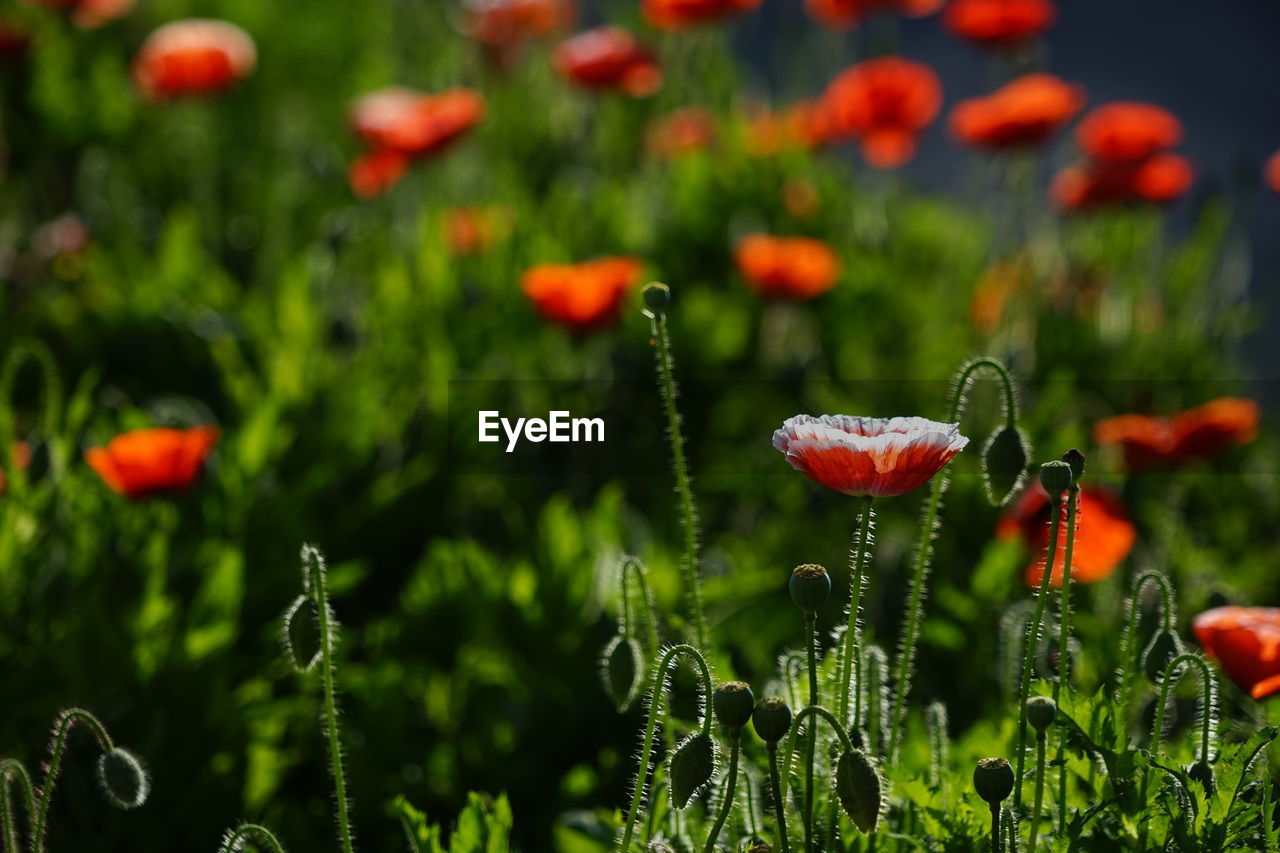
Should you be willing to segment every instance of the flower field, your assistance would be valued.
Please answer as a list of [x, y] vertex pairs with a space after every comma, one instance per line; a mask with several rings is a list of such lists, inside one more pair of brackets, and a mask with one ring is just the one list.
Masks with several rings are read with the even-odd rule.
[[[408, 851], [412, 853], [814, 851], [1259, 851], [1279, 853], [1275, 693], [1280, 695], [1280, 459], [1270, 347], [1268, 241], [1249, 244], [1280, 205], [1280, 153], [1203, 163], [1200, 141], [1213, 135], [1114, 67], [1105, 98], [1055, 67], [1054, 40], [1067, 0], [318, 0], [307, 7], [239, 0], [11, 0], [0, 16], [0, 851]], [[968, 69], [958, 76], [917, 46], [944, 42]], [[958, 187], [925, 178], [942, 162]]]

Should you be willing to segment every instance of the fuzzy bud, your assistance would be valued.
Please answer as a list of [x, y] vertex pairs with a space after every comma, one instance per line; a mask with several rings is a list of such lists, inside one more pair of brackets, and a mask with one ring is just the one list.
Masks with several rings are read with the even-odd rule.
[[1060, 496], [1072, 486], [1072, 470], [1068, 463], [1056, 460], [1042, 464], [1040, 468], [1040, 483], [1052, 499]]
[[1062, 456], [1062, 461], [1066, 462], [1071, 469], [1072, 477], [1072, 483], [1078, 486], [1085, 470], [1086, 457], [1077, 449], [1073, 448]]
[[643, 654], [636, 640], [617, 634], [606, 646], [602, 654], [600, 663], [602, 680], [606, 691], [610, 696], [619, 712], [625, 712], [632, 704], [640, 691]]
[[648, 308], [653, 314], [658, 315], [666, 313], [669, 308], [671, 300], [670, 288], [665, 284], [658, 282], [653, 282], [646, 286], [642, 292], [643, 300]]
[[304, 673], [313, 669], [321, 659], [321, 645], [316, 605], [309, 595], [299, 595], [286, 610], [282, 618], [282, 640], [286, 655], [297, 672]]
[[117, 808], [128, 810], [141, 806], [147, 799], [150, 789], [149, 779], [140, 761], [127, 750], [117, 747], [102, 754], [99, 758], [97, 766], [98, 780], [106, 799]]
[[813, 616], [829, 597], [832, 585], [829, 574], [823, 566], [815, 564], [804, 564], [794, 568], [789, 581], [789, 589], [793, 602], [808, 616]]
[[1167, 668], [1170, 662], [1184, 652], [1183, 644], [1175, 633], [1168, 631], [1157, 631], [1154, 635], [1144, 651], [1142, 660], [1145, 673], [1150, 681], [1155, 684], [1161, 684]]
[[1004, 506], [1021, 485], [1025, 476], [1030, 454], [1027, 438], [1019, 428], [1012, 426], [1005, 426], [992, 434], [982, 450], [981, 457], [983, 480], [989, 503], [997, 507]]
[[723, 682], [715, 688], [713, 696], [713, 707], [717, 720], [731, 733], [736, 735], [746, 724], [751, 719], [755, 703], [754, 696], [748, 683], [738, 681]]
[[792, 711], [784, 700], [777, 697], [768, 697], [760, 701], [756, 706], [752, 714], [752, 723], [757, 733], [770, 747], [774, 747], [787, 733], [790, 728], [792, 719]]
[[836, 779], [837, 794], [842, 807], [860, 831], [869, 835], [875, 831], [881, 808], [883, 787], [879, 771], [860, 748], [842, 754], [837, 764]]
[[687, 807], [696, 793], [710, 782], [714, 774], [716, 759], [714, 742], [710, 736], [700, 732], [691, 735], [676, 748], [671, 758], [669, 772], [673, 802], [676, 808], [683, 809]]
[[1057, 707], [1055, 701], [1049, 696], [1033, 696], [1026, 702], [1026, 712], [1027, 720], [1036, 730], [1039, 736], [1044, 736], [1045, 732], [1056, 721]]
[[978, 761], [974, 773], [973, 779], [975, 788], [980, 797], [995, 809], [1012, 792], [1015, 782], [1014, 772], [1008, 761], [1003, 758], [986, 758]]

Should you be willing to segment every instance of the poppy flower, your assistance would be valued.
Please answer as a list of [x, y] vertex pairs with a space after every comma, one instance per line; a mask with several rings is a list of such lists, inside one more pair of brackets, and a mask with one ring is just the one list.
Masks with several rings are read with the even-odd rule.
[[202, 426], [189, 429], [155, 428], [141, 429], [116, 436], [103, 448], [92, 448], [86, 452], [86, 461], [109, 487], [132, 500], [163, 494], [178, 494], [190, 488], [200, 474], [204, 461], [218, 440], [220, 434], [215, 426]]
[[1056, 131], [1077, 114], [1084, 104], [1084, 93], [1081, 87], [1069, 84], [1052, 75], [1040, 73], [1023, 76], [1009, 83], [990, 95], [962, 101], [953, 108], [950, 117], [950, 129], [956, 139], [967, 145], [991, 149], [1004, 149], [1042, 144]]
[[1106, 419], [1097, 423], [1094, 428], [1094, 438], [1099, 444], [1121, 447], [1127, 470], [1136, 471], [1213, 458], [1233, 446], [1250, 442], [1255, 438], [1260, 415], [1256, 401], [1240, 398], [1219, 398], [1170, 418], [1128, 414]]
[[[1136, 539], [1136, 530], [1123, 503], [1112, 493], [1100, 487], [1083, 487], [1077, 504], [1076, 533], [1073, 548], [1071, 575], [1073, 582], [1092, 583], [1109, 577], [1130, 552]], [[1044, 573], [1050, 534], [1051, 506], [1048, 494], [1037, 484], [1025, 490], [1019, 499], [997, 524], [997, 538], [1007, 540], [1020, 537], [1036, 556], [1025, 571], [1025, 583], [1032, 588], [1038, 587]], [[1051, 586], [1061, 587], [1067, 535], [1066, 503], [1064, 499]]]
[[353, 192], [360, 198], [367, 199], [383, 194], [402, 179], [408, 170], [409, 160], [403, 153], [389, 149], [382, 149], [364, 154], [353, 161], [348, 171], [348, 182]]
[[445, 244], [451, 253], [458, 256], [479, 254], [491, 246], [510, 226], [510, 212], [508, 208], [500, 207], [455, 207], [446, 211], [443, 221], [443, 232]]
[[1076, 139], [1081, 150], [1095, 162], [1131, 164], [1143, 161], [1158, 152], [1179, 145], [1183, 136], [1183, 128], [1177, 118], [1159, 106], [1140, 102], [1112, 102], [1093, 109], [1080, 123], [1076, 131]]
[[642, 0], [641, 6], [647, 21], [657, 28], [670, 30], [683, 28], [695, 25], [713, 22], [748, 12], [759, 6], [762, 0]]
[[1052, 25], [1056, 17], [1056, 9], [1049, 0], [954, 0], [944, 9], [943, 26], [954, 35], [985, 47], [1007, 47], [1016, 45], [1041, 35]]
[[575, 12], [574, 4], [568, 0], [464, 0], [463, 6], [464, 16], [462, 30], [475, 41], [493, 47], [507, 47], [566, 28], [572, 23]]
[[[25, 470], [30, 464], [32, 456], [32, 450], [30, 444], [20, 441], [14, 444], [10, 455], [11, 467], [17, 470]], [[7, 477], [4, 469], [0, 467], [0, 495], [6, 494], [8, 486]]]
[[646, 146], [650, 152], [660, 157], [670, 158], [704, 149], [714, 141], [716, 134], [715, 117], [704, 108], [694, 106], [681, 109], [657, 120], [651, 125], [646, 134]]
[[826, 135], [825, 114], [817, 102], [807, 100], [797, 102], [777, 112], [759, 108], [748, 120], [746, 146], [748, 153], [757, 156], [771, 156], [785, 149], [812, 150], [822, 144]]
[[1217, 659], [1230, 679], [1258, 701], [1280, 691], [1280, 608], [1264, 607], [1222, 606], [1199, 614], [1193, 621], [1193, 632], [1209, 656]]
[[553, 56], [553, 67], [563, 78], [583, 87], [603, 90], [614, 89], [634, 97], [642, 97], [654, 94], [662, 86], [662, 72], [656, 57], [651, 50], [639, 44], [629, 32], [619, 27], [604, 26], [580, 33], [562, 42], [556, 49]]
[[1264, 166], [1263, 173], [1264, 180], [1267, 186], [1275, 193], [1280, 194], [1280, 151], [1277, 151], [1268, 158]]
[[880, 12], [901, 14], [907, 17], [922, 17], [935, 13], [942, 7], [944, 0], [806, 0], [805, 4], [808, 15], [825, 26], [839, 30], [846, 30], [856, 27], [862, 20], [871, 15]]
[[1194, 171], [1186, 157], [1163, 151], [1136, 165], [1115, 165], [1097, 164], [1067, 167], [1056, 175], [1051, 185], [1050, 194], [1056, 205], [1066, 213], [1108, 205], [1133, 201], [1145, 201], [1160, 204], [1175, 201], [1189, 189], [1194, 180]]
[[798, 415], [787, 419], [773, 435], [772, 446], [783, 453], [791, 466], [822, 485], [847, 495], [881, 497], [901, 495], [926, 483], [969, 443], [959, 432], [958, 424], [945, 424], [917, 417], [873, 418], [843, 415]]
[[839, 261], [832, 249], [819, 240], [805, 237], [775, 237], [764, 234], [752, 234], [739, 241], [736, 250], [736, 258], [739, 269], [749, 285], [763, 297], [773, 299], [808, 300], [828, 291], [835, 284], [840, 272]]
[[373, 151], [391, 150], [410, 158], [421, 158], [441, 151], [478, 124], [485, 112], [486, 106], [483, 97], [470, 89], [456, 88], [436, 94], [427, 94], [406, 88], [390, 87], [372, 92], [357, 99], [350, 108], [349, 119], [352, 130]]
[[165, 24], [151, 33], [144, 42], [133, 62], [132, 73], [136, 84], [145, 97], [152, 100], [163, 100], [192, 95], [209, 95], [223, 92], [250, 73], [256, 64], [256, 50], [253, 40], [244, 30], [228, 22], [208, 19], [186, 19]]
[[612, 324], [619, 316], [625, 295], [635, 284], [642, 270], [640, 262], [633, 258], [612, 257], [575, 264], [543, 264], [526, 270], [522, 279], [522, 290], [545, 319], [564, 326], [577, 333], [584, 333]]
[[926, 65], [896, 57], [884, 57], [863, 62], [843, 72], [832, 81], [822, 99], [826, 132], [835, 139], [850, 138], [859, 140], [864, 157], [872, 167], [884, 169], [900, 166], [914, 156], [916, 135], [935, 119], [941, 107], [942, 91], [936, 74]]

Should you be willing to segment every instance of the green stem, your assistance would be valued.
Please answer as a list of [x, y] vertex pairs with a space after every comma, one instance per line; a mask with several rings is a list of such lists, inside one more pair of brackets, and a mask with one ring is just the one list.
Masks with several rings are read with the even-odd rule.
[[[1053, 697], [1056, 707], [1059, 701], [1061, 685], [1070, 677], [1070, 624], [1071, 614], [1070, 591], [1073, 554], [1076, 531], [1076, 520], [1080, 490], [1078, 485], [1073, 487], [1069, 495], [1067, 507], [1067, 527], [1060, 601], [1058, 659], [1058, 674], [1053, 684]], [[1055, 763], [1059, 769], [1058, 809], [1060, 834], [1065, 837], [1067, 822], [1067, 771], [1065, 759], [1065, 738], [1058, 737]]]
[[[848, 733], [834, 714], [824, 707], [816, 705], [810, 705], [800, 710], [793, 719], [790, 729], [786, 737], [787, 745], [785, 752], [785, 763], [787, 767], [791, 766], [794, 754], [796, 734], [802, 724], [809, 716], [818, 716], [827, 721], [838, 736], [845, 751], [851, 752], [855, 749]], [[789, 785], [789, 780], [783, 786], [783, 796], [785, 796]]]
[[1148, 583], [1155, 583], [1159, 589], [1161, 600], [1160, 615], [1162, 632], [1173, 631], [1174, 613], [1174, 596], [1169, 580], [1163, 573], [1153, 570], [1147, 570], [1134, 579], [1128, 604], [1128, 613], [1121, 645], [1121, 668], [1118, 675], [1119, 685], [1117, 705], [1121, 723], [1118, 727], [1119, 746], [1127, 749], [1129, 738], [1129, 707], [1132, 697], [1132, 686], [1136, 673], [1141, 669], [1139, 657], [1140, 653], [1137, 641], [1138, 614], [1143, 590]]
[[1034, 805], [1031, 820], [1031, 829], [1029, 849], [1029, 853], [1035, 853], [1038, 841], [1039, 826], [1043, 804], [1044, 780], [1046, 773], [1046, 735], [1042, 732], [1037, 732], [1037, 775], [1034, 799]]
[[35, 797], [30, 776], [22, 763], [13, 759], [2, 759], [0, 763], [0, 841], [3, 841], [5, 853], [19, 853], [21, 845], [11, 794], [11, 782], [17, 782], [29, 822], [35, 813]]
[[776, 743], [769, 743], [768, 747], [770, 770], [770, 777], [772, 788], [775, 816], [778, 827], [779, 846], [781, 853], [790, 853], [785, 814], [786, 808], [783, 789], [780, 780], [778, 765], [777, 747]]
[[1275, 853], [1277, 839], [1274, 823], [1273, 784], [1269, 770], [1264, 770], [1262, 782], [1263, 790], [1263, 797], [1261, 819], [1264, 841], [1264, 853]]
[[[816, 729], [811, 728], [808, 737], [806, 765], [806, 781], [804, 822], [806, 851], [812, 851], [813, 831], [812, 827], [815, 789], [814, 768], [817, 745], [817, 734]], [[819, 701], [816, 652], [817, 648], [817, 617], [814, 613], [805, 615], [806, 640], [808, 663], [809, 705], [817, 705]]]
[[660, 385], [667, 421], [667, 427], [684, 535], [684, 553], [681, 567], [683, 585], [696, 645], [700, 648], [706, 648], [706, 628], [698, 574], [696, 514], [685, 454], [680, 415], [676, 403], [676, 388], [673, 373], [673, 362], [665, 312], [655, 312], [652, 316], [652, 331], [656, 353]]
[[[259, 842], [266, 845], [271, 853], [284, 853], [283, 847], [276, 837], [270, 830], [263, 826], [255, 824], [245, 824], [227, 834], [220, 849], [220, 853], [237, 853], [243, 849], [243, 843], [253, 837]], [[406, 832], [410, 842], [416, 847], [416, 841], [411, 833]]]
[[1026, 645], [1021, 673], [1018, 704], [1019, 712], [1016, 753], [1016, 779], [1014, 809], [1015, 814], [1021, 812], [1023, 774], [1025, 767], [1025, 755], [1028, 724], [1026, 710], [1034, 664], [1035, 654], [1039, 644], [1044, 613], [1048, 599], [1049, 586], [1056, 560], [1057, 547], [1061, 516], [1061, 494], [1051, 496], [1051, 515], [1049, 540], [1046, 561], [1038, 591], [1035, 611], [1026, 638]]
[[[677, 657], [682, 655], [690, 658], [698, 665], [703, 682], [704, 696], [711, 697], [713, 687], [709, 669], [701, 653], [694, 647], [688, 644], [679, 644], [669, 648], [655, 667], [649, 687], [650, 709], [641, 750], [639, 766], [622, 839], [617, 849], [618, 853], [629, 852], [641, 800], [648, 782], [654, 735], [665, 694], [665, 686], [668, 670]], [[710, 736], [711, 714], [704, 711], [702, 726], [703, 733]]]
[[[858, 518], [857, 545], [852, 556], [850, 602], [840, 662], [840, 691], [837, 704], [841, 728], [851, 725], [859, 726], [861, 683], [860, 653], [857, 640], [865, 567], [871, 528], [873, 523], [872, 496], [866, 496], [861, 499], [861, 505]], [[851, 690], [851, 678], [856, 672], [858, 694], [854, 699], [854, 713], [851, 721], [849, 713], [849, 701]]]
[[50, 747], [50, 755], [36, 805], [32, 829], [32, 853], [40, 853], [44, 850], [48, 813], [54, 789], [65, 753], [69, 736], [77, 722], [86, 725], [93, 734], [102, 752], [110, 752], [115, 746], [102, 723], [92, 714], [80, 708], [64, 710], [58, 717]]
[[1000, 838], [1000, 809], [998, 804], [992, 804], [990, 808], [992, 821], [991, 838], [991, 845], [992, 853], [1001, 853]]
[[754, 790], [754, 784], [749, 768], [743, 775], [747, 805], [747, 828], [752, 837], [759, 837], [759, 827], [757, 822], [756, 809], [756, 794]]
[[631, 636], [634, 629], [634, 619], [630, 603], [631, 597], [628, 582], [629, 576], [635, 579], [645, 616], [646, 640], [645, 647], [651, 660], [656, 660], [659, 652], [659, 638], [657, 618], [646, 576], [646, 571], [640, 560], [634, 557], [628, 557], [623, 560], [622, 571], [623, 616], [625, 636]]
[[1208, 764], [1212, 738], [1212, 727], [1214, 712], [1215, 686], [1210, 669], [1202, 657], [1195, 654], [1188, 653], [1177, 656], [1168, 663], [1163, 675], [1155, 719], [1153, 726], [1151, 752], [1159, 754], [1163, 737], [1165, 724], [1165, 713], [1172, 688], [1185, 672], [1181, 665], [1188, 664], [1199, 671], [1202, 683], [1201, 739], [1199, 760]]
[[740, 730], [731, 734], [730, 762], [723, 801], [718, 815], [708, 837], [705, 847], [705, 853], [713, 853], [716, 841], [732, 809], [734, 793], [738, 771], [740, 744]]

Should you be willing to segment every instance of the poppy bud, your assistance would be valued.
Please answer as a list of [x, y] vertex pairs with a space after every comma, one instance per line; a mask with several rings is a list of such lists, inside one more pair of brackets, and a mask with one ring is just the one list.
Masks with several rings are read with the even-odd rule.
[[1166, 669], [1171, 661], [1185, 651], [1180, 640], [1172, 631], [1158, 631], [1153, 636], [1143, 653], [1143, 666], [1148, 679], [1155, 684], [1162, 683]]
[[829, 597], [832, 586], [830, 576], [825, 568], [816, 564], [803, 564], [794, 569], [789, 581], [789, 590], [794, 603], [808, 616], [813, 616]]
[[713, 699], [713, 707], [717, 720], [733, 734], [737, 734], [752, 717], [755, 701], [750, 687], [747, 683], [739, 681], [723, 682], [715, 688]]
[[973, 776], [974, 786], [981, 798], [994, 808], [1012, 793], [1015, 782], [1014, 772], [1008, 761], [1003, 758], [986, 758], [978, 761]]
[[756, 706], [752, 714], [752, 723], [757, 733], [770, 747], [774, 747], [787, 733], [790, 727], [792, 719], [792, 711], [782, 698], [774, 697], [768, 697], [760, 701]]
[[619, 712], [627, 711], [639, 693], [643, 655], [636, 640], [617, 634], [603, 650], [600, 664], [603, 683]]
[[1072, 470], [1068, 463], [1061, 461], [1051, 461], [1040, 465], [1040, 483], [1051, 498], [1056, 498], [1072, 486]]
[[99, 783], [108, 801], [118, 808], [127, 810], [141, 806], [148, 797], [150, 784], [146, 773], [139, 760], [131, 753], [124, 749], [117, 747], [101, 754], [97, 766]]
[[1077, 449], [1073, 448], [1063, 455], [1062, 460], [1068, 464], [1071, 470], [1073, 484], [1078, 485], [1085, 469], [1085, 456]]
[[1197, 761], [1188, 768], [1188, 774], [1189, 778], [1201, 784], [1207, 794], [1212, 795], [1216, 788], [1212, 766], [1203, 761]]
[[870, 834], [875, 831], [880, 812], [882, 799], [882, 784], [879, 771], [862, 750], [856, 749], [841, 755], [837, 765], [836, 778], [836, 789], [840, 803], [857, 828], [864, 833]]
[[677, 747], [670, 760], [670, 779], [673, 802], [676, 808], [683, 809], [687, 807], [695, 794], [710, 782], [715, 770], [715, 747], [711, 737], [701, 731], [691, 735]]
[[1028, 722], [1035, 728], [1039, 735], [1043, 736], [1045, 732], [1054, 722], [1056, 718], [1057, 708], [1055, 701], [1049, 696], [1033, 696], [1026, 702], [1026, 714]]
[[670, 288], [663, 283], [653, 282], [645, 287], [642, 294], [646, 306], [655, 314], [663, 314], [668, 310], [671, 299]]
[[282, 640], [287, 657], [298, 673], [305, 673], [314, 668], [321, 658], [321, 648], [318, 616], [316, 606], [312, 598], [307, 595], [299, 595], [285, 612], [282, 618], [283, 627]]
[[1013, 426], [1006, 426], [992, 434], [983, 449], [981, 456], [983, 480], [989, 502], [996, 507], [1005, 505], [1023, 480], [1029, 459], [1029, 444], [1021, 430]]

